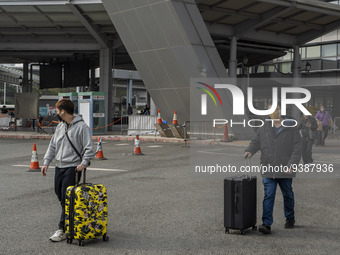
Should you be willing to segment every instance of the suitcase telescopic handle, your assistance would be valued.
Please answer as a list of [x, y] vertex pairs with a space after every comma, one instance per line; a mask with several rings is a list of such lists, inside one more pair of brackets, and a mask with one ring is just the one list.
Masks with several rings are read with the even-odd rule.
[[[83, 183], [86, 183], [86, 167], [83, 171]], [[76, 180], [75, 181], [77, 187], [79, 184], [78, 180], [78, 176], [79, 172], [76, 170], [75, 169], [76, 173], [76, 175], [75, 176]]]
[[[250, 158], [246, 158], [245, 160], [245, 164], [246, 168], [248, 165], [250, 169], [251, 167], [251, 159]], [[248, 174], [248, 173], [247, 171], [245, 175], [244, 175], [246, 179], [250, 179], [251, 181], [252, 177], [252, 176]]]
[[238, 211], [238, 196], [235, 196], [235, 202], [234, 200], [235, 204], [235, 212], [237, 215]]

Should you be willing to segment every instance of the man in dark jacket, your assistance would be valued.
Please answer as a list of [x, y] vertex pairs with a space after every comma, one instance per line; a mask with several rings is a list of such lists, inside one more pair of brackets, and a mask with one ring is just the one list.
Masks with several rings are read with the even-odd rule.
[[304, 164], [309, 164], [313, 163], [312, 152], [312, 147], [314, 143], [314, 141], [317, 136], [317, 124], [316, 119], [310, 116], [307, 116], [303, 114], [300, 122], [298, 126], [298, 128], [301, 132], [302, 138], [302, 156]]
[[264, 234], [270, 234], [273, 221], [273, 211], [277, 185], [279, 185], [283, 195], [284, 201], [284, 212], [286, 219], [285, 228], [293, 228], [295, 223], [294, 206], [294, 194], [292, 188], [292, 165], [299, 163], [301, 156], [301, 137], [298, 129], [294, 125], [294, 121], [286, 119], [280, 115], [280, 107], [278, 106], [275, 112], [269, 116], [272, 120], [266, 122], [264, 126], [260, 128], [250, 143], [245, 153], [245, 158], [249, 158], [261, 149], [261, 157], [262, 173], [265, 196], [263, 202], [263, 210], [262, 219], [263, 223], [258, 230]]

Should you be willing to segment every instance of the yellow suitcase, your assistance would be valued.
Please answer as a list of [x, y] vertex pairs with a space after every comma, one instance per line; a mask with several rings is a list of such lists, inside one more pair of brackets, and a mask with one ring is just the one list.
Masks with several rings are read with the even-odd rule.
[[85, 183], [85, 177], [84, 179], [84, 183], [74, 186], [67, 187], [65, 202], [65, 224], [67, 243], [72, 243], [73, 240], [78, 240], [79, 246], [84, 246], [85, 244], [84, 240], [91, 239], [95, 239], [102, 237], [104, 242], [110, 238], [107, 235], [107, 192], [105, 186], [101, 184], [95, 184]]

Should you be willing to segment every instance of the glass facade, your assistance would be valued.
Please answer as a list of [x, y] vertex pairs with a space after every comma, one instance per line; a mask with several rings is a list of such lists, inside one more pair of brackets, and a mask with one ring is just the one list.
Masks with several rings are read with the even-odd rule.
[[307, 59], [314, 58], [320, 58], [321, 54], [321, 47], [319, 44], [318, 46], [314, 46], [306, 47], [306, 57]]
[[[308, 61], [311, 65], [311, 71], [316, 71], [340, 69], [340, 43], [330, 43], [328, 44], [305, 46], [300, 48], [300, 53], [302, 61], [302, 66], [304, 67]], [[287, 52], [285, 56], [273, 60], [274, 64], [278, 67], [279, 71], [285, 73], [291, 73], [291, 66], [293, 59], [293, 52]], [[274, 67], [265, 71], [270, 72], [277, 72]]]

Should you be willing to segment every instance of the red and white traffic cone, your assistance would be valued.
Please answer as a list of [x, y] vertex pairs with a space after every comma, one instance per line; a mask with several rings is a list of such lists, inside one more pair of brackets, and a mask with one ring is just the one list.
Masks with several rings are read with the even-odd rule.
[[173, 120], [172, 124], [177, 125], [178, 125], [177, 117], [177, 113], [175, 109], [174, 113]]
[[140, 144], [139, 135], [136, 135], [135, 144], [134, 152], [135, 153], [131, 154], [137, 156], [144, 155], [141, 151]]
[[107, 158], [105, 158], [103, 154], [102, 143], [102, 138], [98, 138], [98, 144], [97, 148], [96, 157], [94, 158], [101, 160], [107, 160]]
[[33, 144], [33, 148], [32, 152], [31, 163], [30, 168], [26, 171], [29, 172], [40, 172], [41, 170], [39, 166], [37, 150], [36, 144]]
[[232, 142], [232, 139], [229, 138], [228, 127], [226, 123], [224, 127], [224, 132], [223, 139], [219, 141], [222, 142]]
[[157, 124], [162, 124], [163, 123], [160, 112], [160, 109], [158, 109], [158, 113]]

